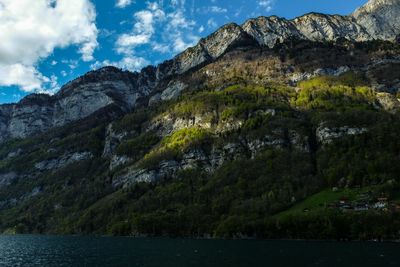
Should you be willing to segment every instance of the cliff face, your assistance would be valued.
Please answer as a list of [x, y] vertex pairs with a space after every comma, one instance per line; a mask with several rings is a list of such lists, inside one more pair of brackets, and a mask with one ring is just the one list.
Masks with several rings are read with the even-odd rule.
[[366, 41], [376, 39], [394, 41], [400, 32], [400, 5], [398, 0], [372, 0], [349, 16], [327, 15], [311, 13], [291, 20], [275, 17], [261, 17], [249, 20], [242, 25], [230, 24], [224, 26], [213, 34], [199, 42], [196, 46], [185, 51], [173, 59], [162, 64], [155, 68], [150, 66], [139, 73], [124, 72], [110, 67], [91, 72], [64, 86], [59, 93], [51, 97], [34, 95], [28, 97], [17, 104], [1, 106], [0, 111], [0, 142], [10, 138], [22, 138], [87, 117], [94, 113], [108, 106], [115, 104], [123, 111], [129, 111], [136, 107], [138, 101], [152, 95], [154, 90], [161, 91], [168, 89], [171, 77], [184, 74], [191, 70], [204, 66], [214, 61], [231, 49], [240, 46], [264, 46], [272, 48], [277, 44], [293, 39], [323, 42], [328, 41], [334, 41], [342, 38], [352, 41]]
[[377, 39], [394, 40], [400, 33], [400, 2], [396, 0], [371, 0], [365, 5], [356, 10], [352, 15], [356, 22], [364, 28], [369, 34], [373, 39]]
[[21, 100], [18, 104], [1, 106], [0, 121], [0, 135], [3, 140], [10, 138], [23, 138], [33, 134], [42, 132], [54, 127], [62, 126], [66, 124], [86, 117], [101, 109], [114, 104], [122, 110], [126, 112], [135, 107], [137, 100], [144, 95], [148, 94], [149, 90], [152, 86], [152, 81], [153, 77], [148, 77], [145, 70], [140, 73], [134, 73], [124, 72], [118, 69], [110, 67], [106, 67], [97, 71], [91, 72], [65, 85], [58, 93], [53, 96], [43, 95], [30, 95]]
[[396, 0], [371, 0], [364, 6], [359, 8], [352, 14], [348, 16], [330, 15], [311, 13], [291, 20], [287, 20], [273, 16], [268, 18], [264, 17], [248, 20], [242, 27], [246, 32], [257, 40], [259, 44], [267, 46], [271, 48], [277, 43], [293, 38], [315, 41], [334, 41], [343, 38], [352, 41], [385, 40], [394, 41], [400, 33], [400, 2]]

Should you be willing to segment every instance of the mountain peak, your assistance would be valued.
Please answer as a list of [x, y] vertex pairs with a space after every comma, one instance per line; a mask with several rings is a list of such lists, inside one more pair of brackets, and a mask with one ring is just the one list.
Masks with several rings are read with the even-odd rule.
[[352, 15], [356, 20], [359, 25], [363, 26], [370, 35], [375, 39], [386, 39], [392, 40], [396, 38], [396, 36], [400, 34], [400, 0], [371, 0], [355, 11]]
[[[394, 13], [399, 13], [400, 9], [400, 1], [398, 0], [370, 0], [364, 5], [360, 7], [353, 13], [353, 17], [359, 18], [363, 16], [372, 15], [383, 16], [388, 14], [390, 15]], [[394, 20], [398, 22], [399, 22], [399, 19], [395, 17], [388, 17], [384, 19], [387, 20]]]
[[400, 2], [400, 1], [396, 0], [371, 0], [367, 2], [367, 3], [356, 10], [355, 13], [360, 12], [366, 12], [371, 13], [376, 11], [382, 8], [393, 5], [398, 5]]

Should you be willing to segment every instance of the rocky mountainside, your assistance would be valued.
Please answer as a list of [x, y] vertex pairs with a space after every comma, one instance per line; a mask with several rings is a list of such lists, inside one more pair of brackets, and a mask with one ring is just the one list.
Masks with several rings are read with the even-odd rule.
[[155, 67], [149, 66], [137, 74], [108, 66], [89, 73], [67, 84], [54, 96], [31, 94], [18, 103], [0, 106], [0, 232], [13, 233], [111, 234], [122, 235], [172, 235], [205, 237], [350, 238], [359, 239], [382, 238], [398, 239], [400, 227], [400, 165], [396, 164], [400, 154], [400, 85], [399, 2], [392, 0], [372, 0], [349, 16], [310, 14], [291, 20], [275, 17], [251, 19], [242, 25], [228, 24], [174, 58]]
[[[397, 41], [400, 30], [400, 2], [395, 0], [372, 0], [349, 16], [328, 15], [312, 13], [291, 20], [275, 17], [261, 17], [249, 20], [242, 25], [230, 24], [226, 25], [207, 38], [201, 40], [196, 46], [185, 51], [173, 59], [155, 67], [147, 67], [139, 73], [122, 72], [114, 68], [104, 68], [97, 71], [91, 72], [64, 86], [59, 93], [51, 97], [40, 95], [31, 95], [14, 105], [2, 105], [0, 111], [0, 142], [12, 138], [22, 138], [87, 117], [108, 106], [113, 105], [125, 112], [131, 110], [147, 100], [149, 96], [153, 96], [152, 100], [165, 100], [177, 95], [186, 86], [174, 81], [175, 77], [213, 62], [233, 48], [246, 45], [263, 46], [273, 48], [278, 44], [294, 39], [320, 42], [333, 41], [344, 39], [355, 42], [377, 40]], [[154, 92], [165, 91], [163, 95]]]

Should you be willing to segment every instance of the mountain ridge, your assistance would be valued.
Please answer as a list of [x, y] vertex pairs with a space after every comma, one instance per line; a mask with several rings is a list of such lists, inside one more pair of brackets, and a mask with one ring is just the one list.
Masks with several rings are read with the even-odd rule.
[[[23, 99], [18, 104], [2, 105], [0, 112], [0, 142], [12, 138], [22, 138], [90, 116], [94, 112], [114, 103], [120, 104], [121, 110], [128, 111], [133, 109], [141, 99], [145, 99], [153, 96], [153, 100], [160, 97], [153, 95], [158, 91], [174, 91], [174, 77], [185, 73], [213, 62], [233, 47], [247, 45], [264, 46], [272, 49], [278, 44], [291, 39], [306, 40], [316, 42], [336, 41], [342, 38], [352, 41], [368, 41], [377, 39], [391, 41], [395, 41], [400, 31], [400, 5], [398, 1], [388, 0], [371, 0], [365, 5], [356, 10], [353, 14], [346, 16], [311, 13], [289, 20], [275, 16], [250, 19], [240, 25], [233, 23], [225, 25], [205, 38], [201, 39], [198, 44], [184, 51], [173, 58], [164, 62], [157, 66], [149, 66], [137, 72], [120, 71], [114, 68], [106, 67], [96, 71], [92, 71], [64, 85], [59, 92], [45, 101], [41, 101], [41, 105]], [[28, 96], [27, 99], [34, 99], [34, 96]], [[180, 94], [176, 92], [171, 95]], [[47, 97], [37, 97], [43, 99]]]

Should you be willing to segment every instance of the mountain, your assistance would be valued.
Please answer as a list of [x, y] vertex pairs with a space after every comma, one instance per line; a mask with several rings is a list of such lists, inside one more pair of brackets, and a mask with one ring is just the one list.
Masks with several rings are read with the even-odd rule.
[[242, 25], [228, 24], [171, 60], [133, 73], [110, 67], [92, 71], [66, 85], [53, 96], [35, 94], [27, 96], [18, 103], [0, 106], [0, 231], [10, 233], [84, 233], [134, 235], [146, 234], [190, 236], [296, 238], [343, 238], [358, 239], [381, 238], [397, 239], [400, 227], [400, 194], [398, 158], [400, 149], [400, 87], [399, 2], [392, 0], [372, 0], [349, 16], [329, 15], [313, 13], [289, 20], [274, 16], [250, 19]]
[[140, 100], [145, 98], [157, 91], [174, 91], [174, 87], [169, 88], [174, 76], [180, 75], [213, 62], [233, 48], [244, 45], [250, 45], [273, 48], [278, 44], [294, 39], [317, 42], [336, 41], [343, 38], [355, 42], [378, 40], [396, 41], [400, 31], [400, 3], [395, 0], [375, 0], [368, 3], [349, 16], [328, 15], [313, 13], [290, 20], [275, 17], [261, 17], [249, 20], [242, 25], [230, 24], [226, 25], [207, 38], [201, 40], [196, 46], [185, 51], [170, 61], [165, 62], [157, 67], [148, 67], [137, 73], [121, 72], [112, 68], [105, 68], [98, 71], [91, 72], [64, 86], [59, 93], [52, 97], [40, 96], [29, 96], [16, 105], [5, 105], [1, 107], [0, 141], [10, 138], [21, 138], [84, 118], [110, 105], [115, 105], [125, 111], [135, 108]]

